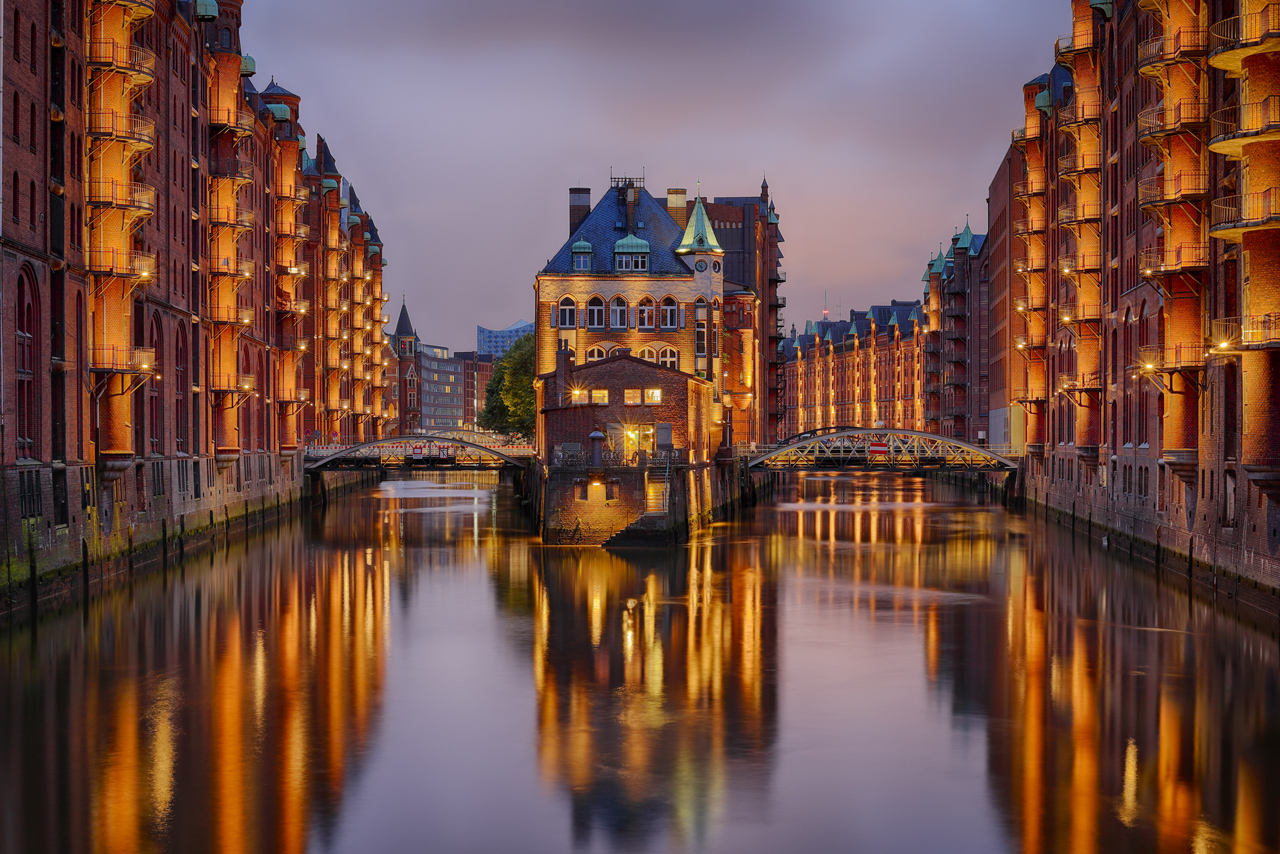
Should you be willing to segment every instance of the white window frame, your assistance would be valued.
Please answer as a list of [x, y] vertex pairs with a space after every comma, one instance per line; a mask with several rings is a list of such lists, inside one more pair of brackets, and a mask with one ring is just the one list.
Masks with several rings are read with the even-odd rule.
[[577, 325], [576, 310], [576, 303], [569, 297], [565, 297], [558, 303], [558, 325], [563, 328], [572, 328]]
[[656, 318], [656, 308], [652, 299], [648, 297], [644, 297], [637, 306], [637, 328], [642, 329], [654, 329]]
[[594, 346], [589, 348], [586, 355], [586, 360], [588, 363], [606, 358], [606, 353], [602, 347]]
[[679, 353], [674, 347], [665, 347], [658, 353], [658, 365], [678, 370], [679, 366]]
[[616, 329], [624, 329], [627, 327], [628, 311], [628, 305], [624, 297], [617, 296], [610, 302], [611, 328]]
[[663, 300], [661, 306], [661, 326], [665, 329], [672, 329], [676, 328], [678, 321], [678, 305], [673, 298], [669, 297]]
[[592, 297], [588, 302], [586, 310], [587, 317], [586, 322], [587, 328], [592, 329], [603, 330], [605, 327], [606, 308], [603, 299], [599, 297]]
[[573, 268], [575, 272], [588, 272], [591, 270], [590, 253], [573, 253]]

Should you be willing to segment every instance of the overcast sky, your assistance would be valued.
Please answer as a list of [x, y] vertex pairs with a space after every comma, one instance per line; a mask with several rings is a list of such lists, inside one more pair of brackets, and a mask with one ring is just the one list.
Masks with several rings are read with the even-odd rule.
[[256, 85], [263, 89], [271, 78], [302, 97], [301, 117], [312, 152], [317, 132], [329, 141], [339, 166], [378, 225], [389, 263], [384, 280], [394, 317], [404, 293], [419, 335], [455, 350], [474, 349], [476, 324], [498, 329], [532, 314], [534, 275], [567, 238], [568, 187], [587, 186], [597, 202], [611, 174], [646, 174], [649, 191], [660, 197], [668, 186], [702, 187], [705, 196], [755, 194], [765, 173], [782, 221], [788, 323], [820, 316], [825, 292], [832, 312], [918, 295], [929, 254], [971, 215], [975, 231], [986, 230], [986, 190], [1021, 116], [1021, 84], [1050, 69], [1055, 36], [1071, 28], [1067, 0], [648, 0], [626, 3], [610, 0], [245, 0], [242, 49], [257, 59]]

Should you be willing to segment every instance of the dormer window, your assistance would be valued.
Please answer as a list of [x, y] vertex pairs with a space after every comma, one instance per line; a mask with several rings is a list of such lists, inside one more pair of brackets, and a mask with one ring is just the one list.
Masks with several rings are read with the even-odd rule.
[[592, 268], [592, 246], [590, 242], [583, 240], [579, 240], [574, 243], [571, 248], [573, 267], [574, 272], [590, 272]]
[[617, 272], [632, 272], [647, 271], [648, 267], [647, 260], [649, 255], [642, 253], [619, 254], [615, 256], [615, 268]]
[[644, 272], [648, 270], [648, 257], [650, 249], [648, 242], [629, 233], [627, 236], [617, 241], [614, 246], [614, 270], [619, 273], [634, 272]]

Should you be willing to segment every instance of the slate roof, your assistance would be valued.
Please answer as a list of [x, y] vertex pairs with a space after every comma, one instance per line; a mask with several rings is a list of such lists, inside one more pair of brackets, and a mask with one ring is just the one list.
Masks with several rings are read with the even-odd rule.
[[273, 95], [291, 97], [297, 98], [298, 96], [277, 84], [272, 77], [268, 86], [264, 89], [262, 94], [267, 95]]
[[[601, 198], [579, 227], [562, 246], [543, 269], [542, 274], [559, 275], [573, 274], [572, 247], [576, 241], [585, 240], [597, 248], [592, 257], [592, 274], [613, 274], [614, 257], [607, 249], [628, 234], [624, 188], [611, 187]], [[635, 205], [636, 235], [650, 244], [649, 275], [669, 275], [688, 276], [692, 269], [674, 251], [682, 239], [682, 230], [666, 211], [665, 203], [657, 201], [645, 188], [639, 187]]]
[[398, 337], [413, 337], [415, 333], [408, 313], [406, 305], [402, 303], [402, 307], [399, 316], [395, 330], [394, 335]]
[[373, 244], [382, 244], [379, 234], [372, 218], [370, 217], [366, 219], [366, 228], [370, 235], [370, 239], [369, 242]]
[[317, 166], [323, 175], [335, 175], [339, 174], [335, 161], [324, 139], [317, 134], [317, 157], [316, 155]]
[[981, 252], [982, 248], [985, 243], [987, 235], [983, 234], [977, 234], [979, 235], [974, 235], [970, 250], [971, 255], [977, 255]]

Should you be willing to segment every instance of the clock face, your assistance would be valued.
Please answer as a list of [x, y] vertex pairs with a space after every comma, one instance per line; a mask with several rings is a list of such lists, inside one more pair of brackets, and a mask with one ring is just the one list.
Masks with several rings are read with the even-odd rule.
[[718, 273], [721, 271], [721, 265], [719, 261], [714, 261], [712, 265], [713, 272]]
[[695, 269], [699, 272], [704, 272], [707, 268], [707, 264], [704, 260], [700, 260], [695, 263]]

